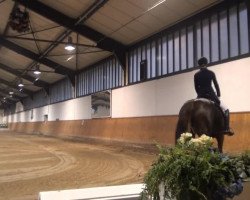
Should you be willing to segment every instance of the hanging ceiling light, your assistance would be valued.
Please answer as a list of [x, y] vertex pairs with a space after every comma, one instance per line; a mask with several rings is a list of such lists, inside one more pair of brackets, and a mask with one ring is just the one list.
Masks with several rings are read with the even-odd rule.
[[36, 65], [35, 69], [33, 73], [36, 75], [42, 74], [41, 73], [41, 72], [39, 68], [39, 65]]
[[24, 87], [22, 79], [20, 79], [18, 85], [20, 87]]
[[69, 51], [71, 51], [75, 50], [75, 48], [72, 43], [72, 38], [70, 35], [68, 38], [68, 44], [66, 44], [65, 49]]
[[26, 10], [22, 11], [21, 9], [17, 7], [17, 8], [13, 10], [9, 17], [9, 24], [11, 28], [19, 33], [24, 33], [30, 31], [29, 18], [29, 14]]
[[19, 87], [23, 87], [24, 85], [21, 83], [18, 84]]

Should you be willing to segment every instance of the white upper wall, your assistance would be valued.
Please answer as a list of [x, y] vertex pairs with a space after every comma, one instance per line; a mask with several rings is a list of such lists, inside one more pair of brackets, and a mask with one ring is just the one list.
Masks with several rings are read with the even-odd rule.
[[147, 116], [151, 116], [155, 115], [155, 107], [156, 109], [155, 100], [155, 94], [156, 88], [155, 81], [150, 81], [142, 84], [138, 84], [114, 90], [112, 90], [112, 104], [111, 102], [112, 107], [111, 112], [112, 110], [112, 114], [111, 116], [115, 118], [118, 117], [132, 117]]
[[49, 105], [48, 118], [49, 121], [55, 121], [56, 119], [63, 120], [71, 120], [86, 119], [90, 119], [91, 117], [91, 97], [89, 96], [86, 97], [74, 99], [59, 103], [55, 104]]
[[30, 121], [44, 121], [44, 115], [48, 115], [49, 113], [49, 106], [46, 106], [42, 107], [33, 109], [33, 119]]
[[5, 122], [4, 115], [4, 110], [1, 110], [0, 108], [0, 123], [4, 123]]
[[[66, 101], [41, 107], [26, 111], [21, 112], [5, 117], [5, 120], [9, 122], [31, 122], [44, 121], [44, 115], [48, 115], [48, 119], [49, 121], [62, 120], [73, 120], [90, 119], [91, 117], [91, 98], [92, 97], [88, 96], [87, 97], [77, 98], [78, 99], [73, 99]], [[32, 114], [33, 111], [33, 119], [32, 117], [31, 119]]]
[[86, 119], [91, 119], [91, 96], [85, 96], [87, 97], [78, 98], [74, 100], [75, 108], [75, 114], [74, 118], [75, 120]]
[[172, 76], [168, 78], [164, 78], [157, 81], [156, 82], [155, 102], [156, 106], [156, 110], [155, 115], [166, 115], [166, 113], [168, 113], [167, 115], [174, 115], [178, 114], [179, 110], [185, 101], [192, 99], [196, 97], [196, 94], [194, 88], [194, 80], [193, 82], [194, 71], [188, 73], [176, 75], [177, 76]]
[[20, 112], [24, 110], [23, 107], [22, 103], [21, 102], [17, 102], [16, 105], [16, 112]]
[[193, 80], [194, 72], [188, 72], [190, 73], [181, 74], [147, 82], [118, 89], [112, 91], [112, 117], [116, 118], [125, 117], [133, 117], [165, 115], [174, 115], [178, 114], [180, 108], [184, 102], [188, 100], [196, 97], [195, 91], [193, 87]]
[[[197, 70], [185, 73], [160, 79], [147, 82], [118, 89], [112, 91], [112, 118], [127, 117], [169, 115], [177, 115], [184, 102], [190, 99], [196, 98], [196, 93], [194, 87], [193, 75]], [[214, 66], [209, 68], [210, 70], [214, 71], [217, 77], [217, 80], [220, 86], [222, 102], [230, 109], [230, 112], [239, 112], [250, 111], [250, 93], [248, 92], [248, 87], [250, 84], [250, 58], [246, 58]]]
[[[194, 74], [197, 70], [189, 72], [159, 79], [112, 90], [112, 95], [111, 110], [113, 118], [134, 117], [169, 115], [177, 115], [184, 102], [190, 99], [196, 98], [196, 94], [194, 88], [194, 82], [193, 78]], [[250, 94], [248, 91], [248, 86], [250, 86], [250, 58], [246, 58], [210, 67], [209, 69], [215, 72], [221, 91], [222, 101], [230, 110], [230, 112], [250, 112]], [[91, 97], [89, 96], [75, 99], [38, 108], [33, 109], [33, 119], [31, 119], [31, 111], [21, 112], [8, 117], [8, 122], [15, 122], [44, 121], [44, 115], [48, 115], [48, 120], [53, 121], [57, 119], [62, 120], [72, 120], [91, 119]]]
[[246, 58], [223, 64], [210, 68], [216, 73], [218, 83], [220, 84], [221, 95], [221, 99], [224, 104], [229, 108], [231, 112], [241, 112], [250, 111], [250, 100], [249, 102], [250, 96], [249, 90], [250, 82], [250, 58]]

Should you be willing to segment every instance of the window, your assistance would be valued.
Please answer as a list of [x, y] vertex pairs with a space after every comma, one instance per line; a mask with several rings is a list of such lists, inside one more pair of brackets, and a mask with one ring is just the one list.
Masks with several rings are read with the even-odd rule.
[[61, 80], [54, 84], [50, 87], [50, 103], [54, 103], [66, 100], [73, 98], [72, 86], [70, 81], [67, 77], [66, 79]]
[[206, 15], [202, 15], [203, 17], [198, 16], [187, 23], [182, 22], [177, 26], [167, 29], [130, 49], [128, 55], [129, 83], [134, 83], [140, 81], [139, 74], [140, 61], [147, 59], [147, 79], [150, 79], [196, 67], [198, 59], [203, 56], [207, 57], [209, 62], [216, 62], [225, 60], [245, 54], [249, 53], [249, 41], [247, 8], [245, 2], [235, 1], [235, 5], [225, 6], [225, 2], [221, 3], [220, 7], [213, 10]]
[[[99, 64], [95, 65], [91, 68], [77, 75], [77, 80], [79, 80], [76, 85], [77, 89], [77, 93], [76, 95], [77, 97], [82, 96], [101, 91], [121, 86], [125, 85], [124, 84], [124, 72], [122, 67], [118, 61], [118, 60], [113, 57], [110, 57]], [[135, 62], [133, 57], [131, 57], [130, 62]], [[134, 78], [133, 80], [136, 80], [136, 77], [134, 77], [130, 76], [129, 79]], [[138, 64], [136, 63], [131, 63], [131, 64], [136, 66]], [[135, 55], [136, 57], [136, 52]]]

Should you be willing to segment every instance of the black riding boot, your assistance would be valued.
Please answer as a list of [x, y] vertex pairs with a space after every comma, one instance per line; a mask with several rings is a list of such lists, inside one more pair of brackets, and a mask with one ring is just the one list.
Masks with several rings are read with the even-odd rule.
[[234, 133], [232, 129], [230, 129], [229, 125], [230, 119], [229, 114], [229, 110], [227, 110], [229, 109], [225, 110], [224, 114], [225, 120], [225, 128], [224, 132], [228, 135], [230, 136], [234, 135]]

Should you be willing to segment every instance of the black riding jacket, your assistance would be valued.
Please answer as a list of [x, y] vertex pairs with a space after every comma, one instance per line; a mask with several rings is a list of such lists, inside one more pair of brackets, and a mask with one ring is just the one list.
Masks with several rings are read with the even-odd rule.
[[[215, 74], [211, 71], [206, 68], [202, 68], [194, 75], [194, 79], [195, 89], [197, 93], [199, 99], [200, 98], [206, 98], [211, 100], [219, 104], [220, 104], [220, 100], [217, 98], [220, 97], [220, 91], [219, 86], [217, 82]], [[214, 85], [216, 90], [217, 96], [215, 93], [212, 87], [212, 81]]]

